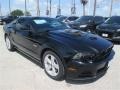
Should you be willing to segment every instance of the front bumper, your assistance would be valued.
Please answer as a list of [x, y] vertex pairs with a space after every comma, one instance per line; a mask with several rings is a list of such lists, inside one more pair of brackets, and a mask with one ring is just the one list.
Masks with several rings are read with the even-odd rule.
[[66, 72], [67, 74], [66, 75], [66, 79], [72, 81], [87, 81], [99, 79], [101, 77], [107, 72], [108, 68], [108, 66], [110, 59], [106, 59], [106, 60], [101, 61], [103, 62], [92, 63], [84, 64], [78, 62], [80, 61], [71, 60], [73, 61], [69, 62]]

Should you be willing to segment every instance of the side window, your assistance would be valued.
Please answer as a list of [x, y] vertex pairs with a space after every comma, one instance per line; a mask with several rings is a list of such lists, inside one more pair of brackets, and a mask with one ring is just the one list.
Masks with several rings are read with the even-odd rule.
[[23, 24], [25, 23], [25, 19], [18, 19], [18, 24], [24, 25]]
[[18, 19], [16, 26], [16, 29], [19, 30], [25, 30], [26, 29], [27, 31], [27, 27], [26, 20], [24, 19]]

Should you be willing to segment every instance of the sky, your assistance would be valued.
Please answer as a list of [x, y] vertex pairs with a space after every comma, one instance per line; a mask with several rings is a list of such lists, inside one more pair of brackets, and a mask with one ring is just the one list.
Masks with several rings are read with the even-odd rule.
[[[97, 0], [97, 4], [96, 15], [103, 16], [109, 16], [110, 6], [110, 4], [111, 0]], [[71, 6], [71, 0], [61, 0], [62, 15], [71, 15], [71, 11], [70, 13], [71, 10], [70, 8]], [[23, 10], [24, 12], [24, 0], [11, 0], [11, 8], [12, 10], [19, 9]], [[36, 15], [36, 0], [26, 0], [28, 1], [27, 6], [27, 10], [31, 12], [30, 13], [34, 16]], [[9, 12], [9, 0], [0, 0], [1, 5], [2, 15], [7, 15]], [[120, 15], [120, 0], [114, 0], [113, 6], [113, 10], [112, 15]], [[86, 14], [88, 15], [92, 15], [93, 13], [94, 0], [88, 0], [88, 4], [86, 6]], [[40, 0], [40, 10], [41, 16], [45, 16], [46, 12], [46, 4], [47, 6], [46, 1], [48, 0]], [[82, 10], [83, 8], [81, 2], [80, 4], [80, 0], [76, 0], [76, 14], [77, 16], [81, 16], [83, 15], [82, 12], [83, 12]], [[52, 0], [52, 15], [53, 17], [56, 16], [57, 12], [58, 0]]]

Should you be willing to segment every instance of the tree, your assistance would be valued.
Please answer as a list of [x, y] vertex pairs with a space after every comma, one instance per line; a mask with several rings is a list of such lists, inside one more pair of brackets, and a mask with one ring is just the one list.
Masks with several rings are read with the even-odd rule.
[[113, 3], [113, 0], [111, 0], [110, 11], [110, 18], [112, 14]]
[[49, 4], [48, 0], [47, 1], [47, 5], [46, 10], [46, 14], [48, 17], [50, 12], [49, 11], [48, 2]]
[[74, 0], [72, 0], [72, 4], [71, 11], [71, 15], [77, 14], [76, 13], [76, 1]]
[[88, 0], [80, 0], [82, 5], [83, 5], [83, 13], [84, 17], [86, 14], [85, 11], [86, 13], [85, 8], [85, 7], [88, 2]]
[[97, 0], [94, 0], [94, 7], [93, 16], [97, 15], [96, 14], [96, 8]]
[[57, 15], [61, 15], [61, 0], [59, 0], [57, 11]]
[[40, 16], [40, 9], [39, 4], [39, 0], [36, 1], [37, 11], [37, 16]]
[[22, 10], [17, 9], [11, 12], [12, 17], [13, 16], [23, 16], [24, 14]]

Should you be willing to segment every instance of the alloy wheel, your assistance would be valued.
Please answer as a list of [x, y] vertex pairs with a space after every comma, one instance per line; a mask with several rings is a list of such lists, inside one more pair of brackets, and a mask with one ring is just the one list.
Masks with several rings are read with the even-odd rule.
[[53, 55], [49, 54], [45, 56], [44, 63], [46, 72], [51, 76], [55, 76], [54, 77], [58, 75], [59, 73], [59, 65], [57, 60]]

